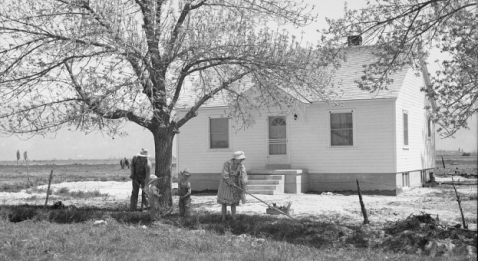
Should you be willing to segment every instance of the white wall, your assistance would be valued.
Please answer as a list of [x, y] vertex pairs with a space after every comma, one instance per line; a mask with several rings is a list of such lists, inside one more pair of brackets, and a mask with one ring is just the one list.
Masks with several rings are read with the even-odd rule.
[[[340, 107], [336, 107], [326, 104], [316, 104], [309, 107], [304, 115], [300, 113], [298, 119], [294, 120], [292, 115], [287, 115], [290, 162], [292, 168], [305, 168], [310, 173], [390, 173], [395, 171], [394, 151], [394, 99], [389, 99], [346, 102]], [[202, 108], [197, 116], [184, 125], [180, 130], [178, 137], [178, 163], [180, 169], [188, 168], [194, 173], [220, 173], [223, 162], [231, 158], [233, 151], [240, 150], [245, 151], [247, 158], [245, 164], [248, 169], [257, 169], [264, 168], [267, 163], [267, 114], [255, 115], [255, 124], [247, 129], [232, 133], [231, 148], [224, 150], [208, 150], [208, 121], [209, 117], [225, 115], [224, 108]], [[328, 146], [330, 142], [329, 111], [354, 110], [354, 146], [345, 148], [336, 148]]]
[[[307, 167], [310, 173], [387, 173], [394, 171], [394, 138], [393, 119], [394, 99], [377, 99], [345, 102], [340, 107], [324, 104], [310, 106], [307, 111], [306, 124], [299, 121], [291, 122], [291, 132], [295, 134], [291, 138], [291, 163], [293, 168]], [[330, 138], [329, 111], [335, 112], [343, 110], [353, 110], [354, 124], [354, 147], [330, 147]]]
[[209, 149], [208, 124], [210, 117], [219, 117], [225, 114], [225, 108], [220, 108], [201, 108], [197, 116], [189, 121], [180, 129], [180, 133], [177, 137], [178, 151], [178, 163], [180, 169], [189, 168], [192, 173], [217, 173], [221, 172], [222, 166], [225, 161], [231, 159], [234, 151], [240, 150], [245, 151], [247, 157], [245, 164], [248, 169], [257, 168], [262, 168], [266, 159], [266, 133], [267, 123], [259, 117], [253, 127], [240, 130], [236, 133], [234, 129], [235, 124], [231, 121], [232, 126], [230, 145], [230, 149], [213, 150]]
[[[424, 86], [423, 78], [416, 76], [410, 68], [404, 81], [404, 85], [398, 97], [396, 104], [396, 116], [397, 133], [396, 137], [397, 155], [397, 172], [401, 172], [432, 168], [435, 166], [434, 143], [434, 130], [432, 127], [432, 136], [428, 139], [428, 134], [427, 123], [428, 119], [426, 110], [424, 109], [428, 102], [425, 96], [425, 93], [420, 91], [420, 88]], [[409, 145], [404, 147], [403, 128], [403, 110], [408, 111], [408, 127]]]

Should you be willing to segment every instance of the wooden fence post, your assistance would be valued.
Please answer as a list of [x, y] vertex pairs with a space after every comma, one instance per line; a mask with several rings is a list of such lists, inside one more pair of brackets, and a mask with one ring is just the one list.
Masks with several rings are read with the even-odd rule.
[[369, 222], [365, 206], [363, 202], [360, 188], [358, 179], [356, 180], [357, 186], [359, 199], [363, 216], [364, 218], [364, 224], [369, 224]]
[[52, 168], [50, 175], [48, 185], [46, 197], [45, 206], [46, 207], [47, 205], [50, 192], [50, 188], [53, 174], [53, 170]]
[[461, 205], [461, 202], [460, 197], [456, 189], [454, 182], [453, 175], [452, 176], [452, 184], [456, 195], [456, 199], [458, 203], [459, 208], [461, 215], [462, 220], [463, 228], [467, 229], [468, 227], [465, 221], [464, 215], [463, 212]]

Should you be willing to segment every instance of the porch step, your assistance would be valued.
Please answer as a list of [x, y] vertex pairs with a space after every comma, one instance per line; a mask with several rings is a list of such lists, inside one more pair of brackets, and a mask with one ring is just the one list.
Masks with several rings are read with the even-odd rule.
[[269, 194], [267, 195], [284, 194], [284, 175], [274, 175], [260, 174], [258, 175], [248, 175], [249, 182], [248, 185], [248, 192], [252, 194]]
[[247, 189], [248, 187], [249, 191], [268, 190], [276, 190], [276, 185], [254, 185], [248, 184]]
[[[276, 179], [275, 180], [259, 179], [253, 179], [252, 181], [254, 185], [276, 185], [280, 184], [280, 180]], [[249, 181], [251, 181], [250, 179], [249, 177]], [[250, 182], [249, 184], [251, 184]]]
[[277, 193], [276, 191], [272, 190], [257, 190], [255, 191], [249, 191], [250, 194], [258, 194], [267, 195], [271, 195], [284, 194], [282, 193]]
[[[293, 169], [252, 169], [248, 170], [248, 174], [249, 180], [277, 180], [280, 182], [277, 186], [280, 193], [291, 193], [295, 194], [300, 193], [305, 193], [307, 190], [307, 176], [308, 170], [304, 168], [295, 168]], [[251, 183], [256, 185], [263, 184], [270, 184], [266, 183], [262, 183]]]
[[267, 170], [271, 170], [286, 169], [290, 169], [291, 167], [291, 165], [289, 164], [266, 164], [265, 167]]

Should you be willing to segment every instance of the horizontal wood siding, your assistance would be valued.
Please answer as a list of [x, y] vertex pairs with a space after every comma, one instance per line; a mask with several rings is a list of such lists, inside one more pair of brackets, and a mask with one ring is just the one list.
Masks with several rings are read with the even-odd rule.
[[[256, 124], [245, 130], [231, 120], [230, 149], [225, 149], [213, 150], [209, 149], [209, 117], [219, 117], [225, 114], [225, 109], [220, 107], [215, 108], [203, 108], [199, 110], [198, 116], [190, 120], [180, 129], [180, 133], [177, 137], [178, 147], [178, 166], [180, 170], [187, 168], [193, 173], [221, 173], [223, 163], [227, 160], [231, 159], [234, 151], [241, 150], [245, 152], [247, 158], [245, 162], [247, 168], [263, 168], [266, 160], [266, 144], [265, 133], [267, 126], [267, 122], [259, 117], [256, 120]], [[182, 112], [179, 112], [179, 116], [182, 116]]]
[[[292, 115], [286, 115], [288, 127], [288, 143], [291, 168], [308, 169], [309, 173], [389, 173], [395, 170], [394, 149], [394, 99], [377, 99], [373, 100], [343, 102], [340, 107], [324, 104], [316, 104], [308, 106], [305, 113], [298, 112], [298, 117], [295, 121]], [[231, 135], [231, 148], [226, 150], [209, 150], [208, 145], [208, 123], [209, 117], [217, 117], [224, 114], [224, 108], [202, 108], [197, 116], [184, 125], [180, 130], [178, 137], [178, 166], [180, 170], [187, 168], [193, 173], [220, 173], [223, 162], [231, 158], [233, 152], [237, 150], [245, 151], [247, 158], [245, 164], [248, 169], [263, 169], [267, 163], [267, 120], [268, 114], [264, 113], [254, 115], [255, 123], [247, 129], [239, 128], [240, 125], [234, 123]], [[330, 147], [330, 140], [329, 111], [335, 112], [339, 110], [354, 110], [354, 147]]]
[[[307, 168], [310, 173], [384, 173], [393, 172], [395, 164], [394, 155], [394, 99], [377, 99], [373, 100], [354, 101], [344, 102], [339, 107], [325, 104], [316, 104], [308, 107], [305, 119], [290, 122], [291, 133], [289, 142], [291, 150], [291, 168]], [[343, 110], [354, 110], [354, 147], [330, 147], [330, 128], [329, 123], [330, 111], [336, 112]]]
[[[434, 149], [434, 129], [432, 125], [432, 134], [430, 138], [428, 136], [428, 116], [425, 107], [429, 104], [424, 92], [420, 91], [424, 84], [423, 78], [418, 76], [410, 69], [407, 74], [402, 88], [396, 103], [396, 118], [397, 134], [396, 138], [397, 158], [397, 172], [403, 172], [431, 168], [435, 167], [434, 158], [435, 160]], [[404, 146], [403, 123], [403, 113], [405, 110], [408, 114], [408, 138], [409, 142], [408, 146]]]

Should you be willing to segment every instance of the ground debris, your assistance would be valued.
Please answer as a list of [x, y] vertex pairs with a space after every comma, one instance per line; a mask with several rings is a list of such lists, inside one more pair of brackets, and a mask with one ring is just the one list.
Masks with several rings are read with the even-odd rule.
[[397, 252], [402, 252], [410, 254], [417, 254], [431, 256], [472, 255], [476, 255], [477, 235], [477, 231], [468, 230], [451, 227], [441, 226], [438, 219], [433, 218], [430, 214], [424, 213], [418, 215], [411, 215], [404, 220], [398, 221], [388, 225], [385, 229], [387, 235], [381, 245], [384, 248]]

